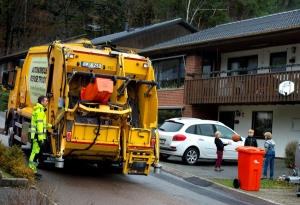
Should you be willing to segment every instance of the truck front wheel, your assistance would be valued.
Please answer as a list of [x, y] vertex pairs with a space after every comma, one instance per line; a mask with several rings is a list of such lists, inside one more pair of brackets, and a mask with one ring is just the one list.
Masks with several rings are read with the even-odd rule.
[[8, 136], [7, 134], [8, 138], [8, 143], [9, 147], [12, 147], [14, 145], [21, 146], [21, 143], [19, 142], [15, 139], [14, 140], [13, 127], [10, 127], [8, 130]]

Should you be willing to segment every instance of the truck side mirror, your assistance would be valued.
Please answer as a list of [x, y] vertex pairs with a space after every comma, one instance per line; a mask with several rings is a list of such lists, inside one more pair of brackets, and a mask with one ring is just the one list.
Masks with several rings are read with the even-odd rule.
[[[2, 82], [3, 87], [6, 89], [14, 89], [16, 74], [17, 73], [16, 70], [6, 70], [8, 71], [3, 71]], [[8, 82], [11, 81], [11, 83]]]
[[3, 71], [2, 82], [3, 87], [5, 88], [9, 87], [8, 86], [9, 72], [7, 71]]

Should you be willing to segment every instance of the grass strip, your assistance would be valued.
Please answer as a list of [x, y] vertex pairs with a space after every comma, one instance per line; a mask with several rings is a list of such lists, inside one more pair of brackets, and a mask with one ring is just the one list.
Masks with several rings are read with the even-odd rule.
[[[295, 184], [289, 184], [284, 181], [281, 181], [276, 179], [272, 180], [267, 179], [265, 180], [261, 180], [260, 183], [260, 189], [295, 189]], [[211, 180], [215, 182], [219, 183], [228, 187], [234, 188], [233, 183], [233, 179], [225, 179], [213, 178], [209, 180]]]

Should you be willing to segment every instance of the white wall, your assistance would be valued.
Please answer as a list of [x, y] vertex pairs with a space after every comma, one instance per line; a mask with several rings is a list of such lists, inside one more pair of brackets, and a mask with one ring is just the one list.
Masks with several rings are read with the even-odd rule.
[[[287, 60], [286, 64], [292, 64], [288, 62], [290, 61], [288, 60], [295, 56], [295, 64], [300, 64], [300, 44], [291, 44], [293, 45], [288, 45], [273, 47], [259, 49], [255, 49], [246, 51], [241, 51], [221, 54], [221, 71], [223, 70], [227, 70], [228, 62], [228, 58], [242, 57], [245, 56], [258, 55], [258, 67], [262, 67], [269, 66], [270, 60], [270, 53], [282, 52], [287, 51]], [[268, 70], [258, 70], [258, 73], [264, 73], [268, 72]], [[296, 52], [292, 53], [291, 49], [292, 47], [296, 47]], [[292, 70], [300, 70], [300, 69], [299, 65], [298, 67], [293, 67]], [[222, 72], [221, 77], [223, 77], [227, 76], [227, 74]], [[287, 67], [287, 71], [291, 71], [291, 67], [290, 66], [288, 69]]]
[[[240, 106], [220, 106], [218, 111], [234, 111], [239, 110], [241, 113], [244, 112], [244, 117], [237, 117], [234, 119], [239, 120], [239, 124], [234, 124], [234, 130], [242, 136], [247, 138], [248, 130], [252, 128], [252, 111], [273, 111], [273, 116], [272, 137], [276, 144], [276, 157], [284, 157], [285, 147], [288, 142], [295, 140], [299, 141], [300, 137], [300, 130], [292, 130], [292, 120], [300, 122], [300, 105], [251, 105], [247, 106], [244, 105]], [[263, 148], [263, 145], [265, 140], [259, 139], [258, 142], [259, 147]]]

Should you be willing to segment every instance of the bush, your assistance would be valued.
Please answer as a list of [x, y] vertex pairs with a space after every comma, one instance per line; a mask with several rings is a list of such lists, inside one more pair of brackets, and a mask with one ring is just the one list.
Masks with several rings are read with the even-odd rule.
[[293, 167], [295, 163], [295, 158], [296, 150], [298, 143], [299, 142], [295, 140], [290, 142], [286, 145], [285, 150], [285, 155], [284, 159], [285, 165], [289, 168]]
[[1, 140], [0, 146], [0, 166], [3, 167], [1, 165], [4, 164], [5, 159], [8, 153], [8, 150], [7, 149], [2, 142]]
[[24, 154], [20, 147], [15, 146], [15, 145], [9, 148], [6, 148], [2, 142], [0, 142], [0, 167], [1, 167], [7, 172], [18, 178], [26, 178], [28, 179], [30, 183], [34, 183], [35, 179], [34, 175], [35, 173], [34, 171], [24, 164]]

